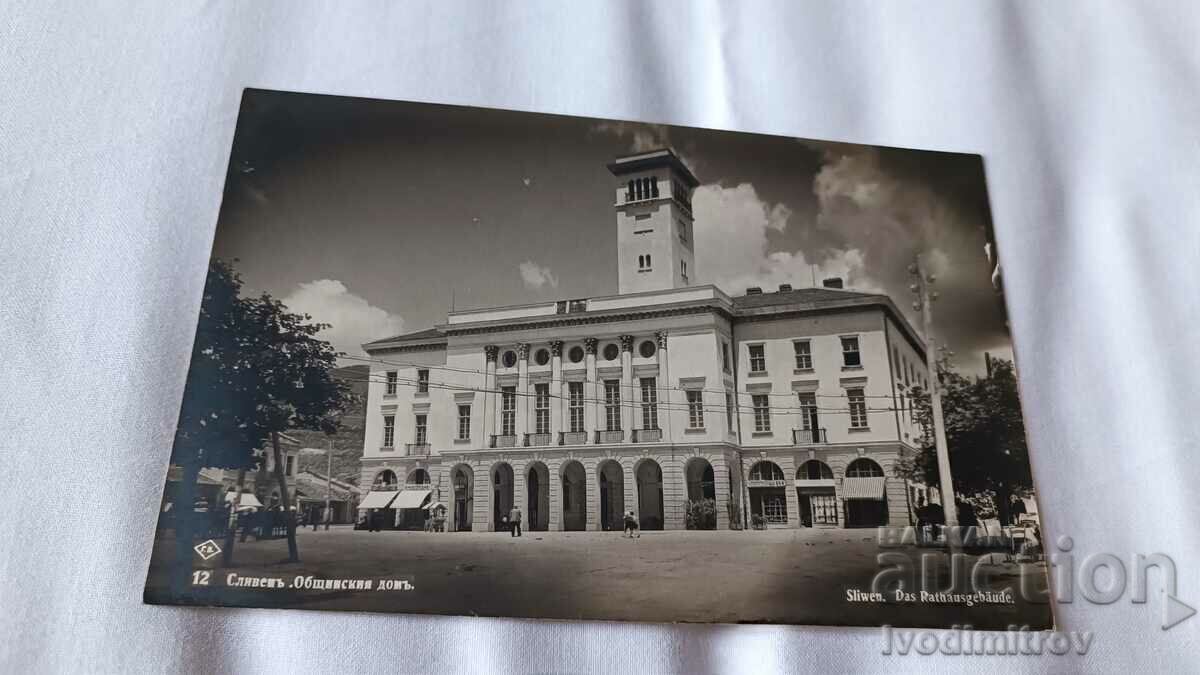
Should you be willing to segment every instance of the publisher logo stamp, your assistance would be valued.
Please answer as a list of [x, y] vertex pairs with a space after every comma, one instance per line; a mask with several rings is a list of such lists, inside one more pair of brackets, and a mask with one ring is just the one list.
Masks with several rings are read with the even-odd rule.
[[215, 541], [210, 539], [195, 546], [194, 549], [201, 559], [206, 561], [221, 553], [221, 548], [217, 545]]

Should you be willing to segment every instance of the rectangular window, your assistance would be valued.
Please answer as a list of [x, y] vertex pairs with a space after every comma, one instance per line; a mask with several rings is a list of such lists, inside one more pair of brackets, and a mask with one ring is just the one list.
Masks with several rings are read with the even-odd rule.
[[295, 475], [295, 457], [291, 455], [286, 456], [285, 475], [290, 477]]
[[617, 380], [607, 380], [604, 382], [605, 396], [606, 424], [606, 430], [611, 431], [615, 431], [620, 430], [621, 423], [620, 414], [620, 382]]
[[542, 434], [546, 434], [550, 433], [550, 386], [548, 383], [537, 383], [535, 386], [535, 433]]
[[794, 342], [795, 362], [795, 368], [799, 370], [812, 370], [813, 366], [811, 352], [811, 343], [807, 340]]
[[814, 523], [818, 524], [837, 525], [837, 504], [835, 495], [831, 494], [821, 494], [809, 496]]
[[471, 405], [458, 405], [458, 440], [469, 440], [471, 432]]
[[787, 522], [786, 497], [782, 494], [765, 494], [762, 498], [762, 502], [763, 516], [768, 523], [782, 524]]
[[725, 396], [725, 400], [727, 423], [729, 432], [735, 432], [734, 405], [734, 397], [732, 393], [726, 391]]
[[386, 382], [385, 395], [392, 396], [396, 395], [397, 391], [398, 377], [398, 371], [388, 371], [386, 374]]
[[703, 403], [703, 392], [698, 390], [688, 390], [686, 393], [687, 397], [689, 420], [689, 428], [696, 429], [703, 429], [705, 425]]
[[568, 382], [568, 398], [569, 418], [570, 432], [584, 432], [583, 382]]
[[852, 368], [861, 367], [862, 363], [859, 347], [859, 339], [856, 337], [841, 337], [843, 355], [844, 367]]
[[864, 390], [860, 388], [846, 390], [849, 404], [850, 420], [850, 428], [867, 428], [867, 413]]
[[429, 389], [429, 370], [425, 369], [422, 369], [417, 371], [418, 378], [417, 393], [428, 393]]
[[[801, 428], [806, 431], [813, 432], [819, 428], [818, 410], [815, 393], [799, 393], [799, 401], [801, 420]], [[810, 440], [818, 440], [813, 438], [810, 432]]]
[[722, 353], [722, 363], [724, 372], [728, 373], [732, 373], [729, 345], [726, 341], [721, 343]]
[[902, 368], [900, 355], [897, 347], [893, 347], [892, 351], [893, 357], [893, 367], [897, 381], [899, 381], [902, 377]]
[[766, 372], [765, 354], [765, 350], [764, 345], [749, 345], [750, 372]]
[[510, 436], [515, 435], [516, 395], [516, 386], [506, 386], [501, 388], [501, 435]]
[[641, 386], [642, 402], [642, 429], [658, 429], [657, 406], [657, 397], [656, 378], [641, 378], [640, 382]]
[[423, 445], [427, 443], [427, 415], [423, 414], [417, 414], [415, 417], [415, 430], [414, 443], [418, 445]]
[[383, 439], [382, 446], [388, 448], [394, 447], [395, 417], [391, 415], [384, 416]]
[[769, 396], [764, 394], [757, 394], [752, 396], [752, 401], [756, 432], [769, 432], [771, 428]]

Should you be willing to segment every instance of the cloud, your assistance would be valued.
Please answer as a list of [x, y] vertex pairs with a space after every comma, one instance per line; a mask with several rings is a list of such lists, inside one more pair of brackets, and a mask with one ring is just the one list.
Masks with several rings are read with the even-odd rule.
[[313, 322], [331, 324], [318, 335], [323, 339], [329, 341], [337, 351], [353, 355], [362, 355], [361, 344], [373, 340], [403, 332], [404, 323], [401, 317], [369, 304], [365, 299], [350, 292], [340, 280], [321, 279], [300, 284], [281, 301], [292, 311], [311, 315]]
[[818, 285], [825, 278], [836, 276], [845, 279], [848, 285], [860, 290], [878, 290], [878, 285], [864, 272], [862, 252], [852, 248], [805, 253], [799, 250], [773, 250], [768, 237], [773, 232], [782, 233], [790, 227], [795, 213], [783, 203], [769, 204], [760, 198], [753, 184], [742, 183], [734, 187], [707, 184], [696, 189], [693, 196], [695, 249], [697, 254], [697, 276], [702, 282], [715, 284], [728, 293], [740, 296], [748, 287], [757, 286], [770, 290], [785, 282], [797, 288], [813, 286], [814, 276]]
[[526, 287], [532, 289], [540, 289], [548, 285], [552, 288], [557, 288], [558, 284], [558, 279], [548, 267], [541, 266], [531, 261], [527, 261], [519, 264], [519, 271], [522, 279]]
[[589, 134], [609, 134], [628, 141], [627, 152], [633, 154], [665, 148], [671, 148], [682, 162], [693, 172], [698, 171], [698, 162], [691, 147], [685, 148], [677, 147], [671, 140], [671, 127], [666, 125], [615, 121], [601, 121], [589, 128]]

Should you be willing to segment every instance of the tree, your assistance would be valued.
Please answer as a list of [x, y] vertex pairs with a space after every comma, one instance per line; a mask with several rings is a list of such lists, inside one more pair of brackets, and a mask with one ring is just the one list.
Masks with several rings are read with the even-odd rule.
[[[1033, 487], [1023, 420], [1020, 407], [1015, 370], [1012, 361], [992, 358], [989, 376], [969, 378], [953, 371], [945, 360], [938, 363], [938, 379], [940, 383], [946, 436], [955, 492], [967, 496], [992, 495], [997, 513], [1003, 525], [1011, 522], [1010, 503], [1013, 495], [1022, 496], [1029, 493]], [[925, 431], [921, 451], [900, 464], [900, 475], [936, 486], [939, 480], [932, 426], [932, 411], [929, 394], [916, 388], [912, 397], [916, 419]]]
[[214, 258], [210, 263], [171, 461], [182, 467], [178, 509], [175, 584], [186, 584], [190, 566], [196, 480], [202, 467], [245, 470], [257, 466], [255, 451], [270, 441], [287, 524], [289, 561], [298, 561], [294, 516], [291, 511], [278, 434], [288, 429], [310, 429], [331, 433], [338, 428], [340, 415], [354, 401], [348, 384], [333, 377], [337, 354], [330, 344], [315, 337], [327, 325], [312, 323], [309, 315], [290, 313], [282, 303], [265, 293], [256, 297], [241, 297], [242, 281], [230, 264]]

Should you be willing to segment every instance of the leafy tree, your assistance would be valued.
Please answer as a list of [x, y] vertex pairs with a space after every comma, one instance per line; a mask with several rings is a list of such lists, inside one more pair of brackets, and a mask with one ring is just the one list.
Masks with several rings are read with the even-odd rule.
[[[951, 370], [947, 361], [938, 362], [938, 370], [946, 435], [955, 492], [971, 498], [991, 495], [999, 518], [1004, 525], [1011, 522], [1010, 504], [1013, 495], [1025, 496], [1033, 487], [1023, 420], [1021, 412], [1014, 366], [1011, 361], [992, 358], [988, 377], [966, 377]], [[925, 431], [921, 451], [900, 464], [900, 475], [932, 485], [939, 485], [939, 478], [932, 424], [932, 408], [929, 394], [918, 388], [914, 391], [913, 402], [916, 418]]]
[[[336, 433], [342, 411], [354, 403], [348, 384], [332, 376], [337, 356], [332, 346], [315, 335], [327, 325], [310, 322], [311, 316], [288, 312], [286, 306], [265, 293], [257, 297], [241, 297], [242, 280], [229, 263], [214, 258], [210, 263], [171, 461], [183, 468], [177, 506], [178, 510], [175, 583], [187, 584], [194, 526], [193, 508], [197, 478], [201, 467], [247, 470], [257, 465], [255, 451], [270, 442], [287, 525], [289, 561], [299, 561], [295, 530], [278, 433], [290, 429], [305, 429]], [[227, 551], [233, 544], [227, 538]]]

